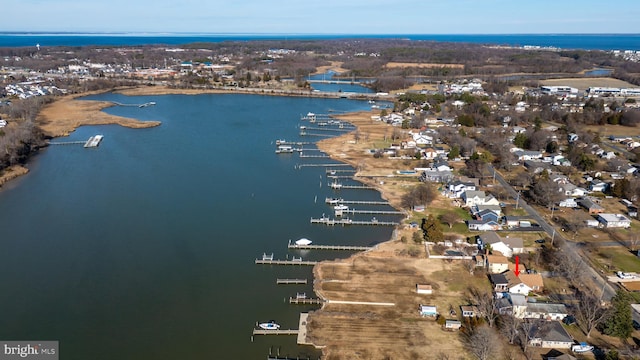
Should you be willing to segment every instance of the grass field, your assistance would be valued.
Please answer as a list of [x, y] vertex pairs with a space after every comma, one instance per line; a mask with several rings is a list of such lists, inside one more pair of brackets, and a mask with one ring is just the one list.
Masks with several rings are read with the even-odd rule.
[[542, 80], [541, 83], [543, 85], [554, 86], [568, 86], [576, 88], [583, 91], [590, 87], [637, 87], [630, 83], [621, 80], [605, 77], [599, 77], [597, 78], [566, 78], [552, 79]]

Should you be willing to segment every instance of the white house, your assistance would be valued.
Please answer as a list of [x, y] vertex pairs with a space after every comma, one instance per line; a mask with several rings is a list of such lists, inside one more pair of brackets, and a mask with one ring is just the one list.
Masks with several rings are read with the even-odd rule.
[[447, 186], [448, 197], [453, 198], [460, 198], [463, 193], [468, 190], [474, 191], [477, 190], [476, 184], [472, 182], [463, 182], [459, 180], [449, 183]]
[[498, 255], [486, 255], [488, 272], [494, 274], [499, 274], [504, 272], [509, 269], [509, 263], [508, 259], [504, 256]]
[[567, 199], [560, 201], [559, 204], [560, 207], [575, 208], [579, 207], [578, 206], [578, 205], [574, 198], [567, 198]]
[[524, 315], [524, 318], [531, 319], [542, 319], [549, 320], [562, 321], [568, 314], [567, 308], [564, 304], [554, 303], [541, 303], [538, 302], [534, 303], [527, 303], [527, 308]]
[[601, 213], [603, 214], [598, 214], [597, 220], [601, 223], [603, 227], [608, 228], [627, 228], [631, 226], [631, 222], [628, 218], [621, 214]]
[[437, 317], [438, 313], [437, 312], [436, 306], [426, 305], [420, 305], [419, 308], [419, 312], [420, 316], [425, 317]]

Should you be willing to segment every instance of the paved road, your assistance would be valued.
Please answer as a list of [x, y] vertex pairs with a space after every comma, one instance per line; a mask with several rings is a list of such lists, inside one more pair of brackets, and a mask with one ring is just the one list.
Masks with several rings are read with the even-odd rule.
[[492, 165], [488, 165], [489, 171], [495, 173], [495, 178], [509, 193], [514, 199], [518, 199], [519, 207], [523, 208], [540, 226], [559, 246], [560, 250], [572, 254], [578, 255], [582, 263], [582, 267], [587, 271], [594, 282], [601, 289], [603, 289], [602, 299], [608, 301], [614, 296], [616, 291], [606, 279], [604, 278], [584, 260], [586, 256], [578, 244], [569, 241], [563, 237], [561, 232], [557, 232], [554, 227], [549, 224], [535, 209], [526, 203], [518, 193], [502, 176], [499, 172], [494, 169]]

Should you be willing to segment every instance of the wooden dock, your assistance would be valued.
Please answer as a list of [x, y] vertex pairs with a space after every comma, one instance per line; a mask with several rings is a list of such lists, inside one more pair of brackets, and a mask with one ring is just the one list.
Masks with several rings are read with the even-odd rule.
[[369, 201], [349, 200], [329, 198], [325, 198], [325, 202], [329, 204], [335, 203], [337, 204], [352, 205], [390, 205], [388, 201]]
[[313, 244], [305, 245], [300, 245], [293, 243], [289, 239], [288, 249], [311, 250], [331, 250], [354, 251], [366, 251], [371, 249], [374, 247], [362, 246], [337, 245], [317, 245]]
[[333, 189], [339, 190], [342, 189], [352, 189], [371, 190], [378, 190], [375, 188], [370, 186], [364, 185], [344, 185], [340, 183], [336, 182], [326, 184]]
[[254, 329], [253, 330], [253, 335], [298, 335], [299, 331], [298, 329], [275, 330]]
[[297, 168], [310, 167], [346, 167], [351, 166], [350, 164], [330, 163], [319, 163], [317, 164], [299, 164], [298, 163]]
[[304, 154], [301, 152], [300, 151], [299, 157], [302, 158], [330, 158], [330, 156], [325, 154], [310, 155]]
[[274, 265], [299, 265], [312, 266], [318, 263], [317, 261], [311, 261], [303, 260], [300, 258], [295, 258], [291, 260], [285, 260], [263, 259], [255, 259], [255, 264]]
[[326, 169], [326, 173], [328, 174], [335, 173], [344, 173], [348, 172], [350, 173], [354, 173], [357, 171], [353, 169]]
[[302, 136], [309, 136], [326, 137], [333, 137], [336, 135], [330, 134], [325, 134], [313, 133], [309, 133], [305, 131], [300, 131], [299, 135]]
[[279, 278], [277, 279], [276, 280], [276, 284], [307, 284], [309, 280], [305, 279], [289, 279]]
[[323, 304], [324, 300], [317, 298], [306, 298], [290, 297], [289, 300], [289, 304], [304, 305], [319, 305]]
[[311, 218], [310, 221], [313, 224], [322, 224], [331, 226], [336, 225], [357, 225], [390, 226], [396, 226], [400, 224], [398, 222], [384, 221], [373, 220], [369, 221], [359, 221], [348, 219], [333, 219], [324, 217], [322, 218]]
[[395, 211], [373, 210], [365, 210], [351, 209], [347, 209], [345, 210], [340, 210], [344, 213], [359, 214], [369, 214], [376, 215], [374, 214], [385, 215], [405, 215], [405, 212], [401, 211]]
[[353, 179], [353, 175], [325, 175], [330, 179]]

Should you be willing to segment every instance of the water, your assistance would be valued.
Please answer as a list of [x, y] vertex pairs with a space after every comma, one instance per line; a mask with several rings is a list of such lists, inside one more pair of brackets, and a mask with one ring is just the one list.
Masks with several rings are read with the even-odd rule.
[[243, 41], [262, 40], [313, 40], [361, 38], [368, 39], [404, 39], [412, 41], [427, 41], [450, 42], [520, 46], [528, 45], [572, 49], [601, 50], [640, 50], [640, 34], [372, 34], [315, 35], [311, 34], [199, 34], [195, 33], [143, 34], [134, 33], [130, 34], [118, 33], [109, 34], [95, 33], [84, 34], [70, 33], [30, 33], [0, 32], [0, 47], [10, 47], [33, 46], [37, 44], [44, 46], [79, 46], [94, 45], [98, 46], [127, 45], [132, 46], [137, 45], [156, 44], [177, 45], [201, 42]]
[[[298, 256], [311, 260], [348, 256], [337, 252], [287, 252], [286, 241], [306, 237], [318, 244], [369, 245], [389, 239], [392, 228], [370, 227], [327, 227], [309, 224], [309, 218], [331, 213], [324, 197], [337, 196], [328, 187], [323, 168], [294, 169], [295, 164], [302, 163], [296, 154], [275, 155], [275, 138], [298, 139], [299, 116], [308, 112], [350, 111], [370, 108], [366, 102], [343, 99], [318, 99], [226, 94], [222, 95], [130, 97], [108, 94], [90, 97], [128, 103], [158, 102], [155, 107], [110, 107], [108, 113], [163, 122], [160, 127], [134, 130], [115, 126], [82, 127], [67, 140], [82, 140], [99, 133], [106, 136], [98, 149], [84, 149], [81, 145], [51, 146], [30, 163], [31, 172], [0, 191], [0, 269], [2, 321], [0, 339], [33, 340], [59, 340], [63, 359], [199, 359], [225, 357], [241, 359], [263, 359], [270, 350], [281, 349], [281, 355], [302, 356], [318, 354], [308, 347], [297, 347], [293, 336], [263, 336], [249, 342], [254, 322], [275, 319], [285, 328], [297, 328], [299, 312], [315, 308], [290, 305], [283, 300], [300, 292], [312, 293], [312, 285], [275, 285], [276, 277], [312, 278], [311, 267], [258, 266], [252, 262], [264, 252], [275, 254], [275, 258]], [[344, 190], [338, 195], [347, 199], [381, 200], [377, 191]]]

